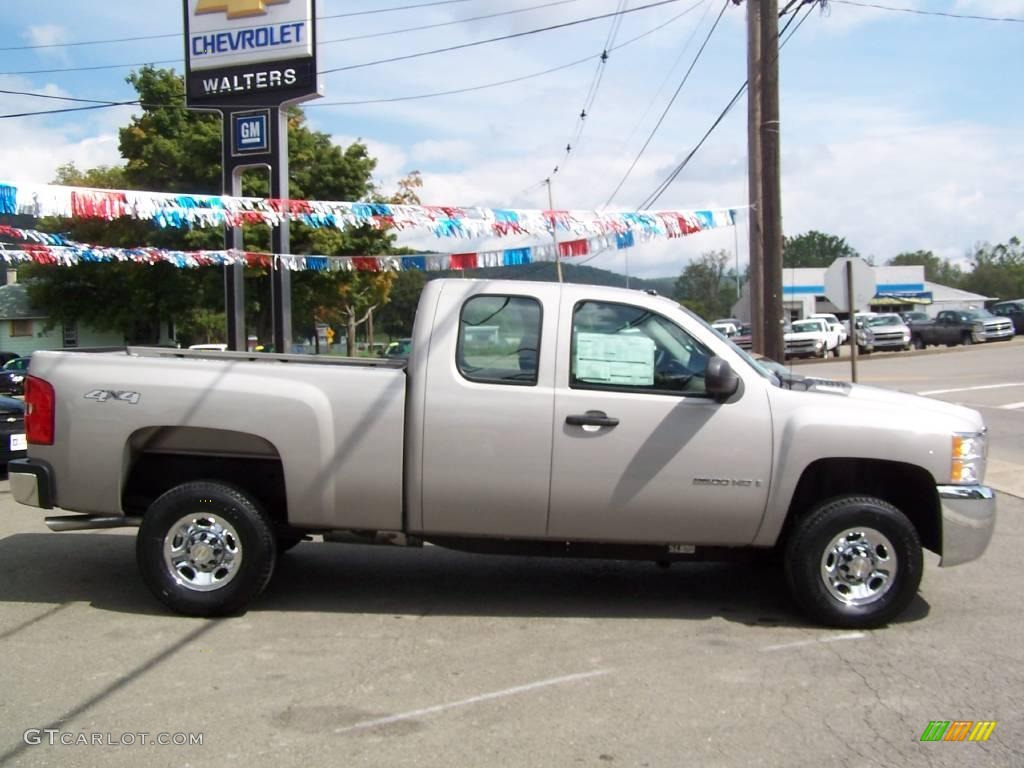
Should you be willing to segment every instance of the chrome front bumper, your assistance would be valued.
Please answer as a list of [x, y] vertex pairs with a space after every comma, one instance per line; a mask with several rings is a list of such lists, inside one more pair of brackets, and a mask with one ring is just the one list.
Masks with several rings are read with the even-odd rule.
[[945, 485], [937, 488], [940, 497], [942, 520], [942, 554], [939, 566], [953, 566], [977, 559], [984, 553], [993, 533], [996, 513], [996, 503], [993, 489], [978, 485], [969, 486]]

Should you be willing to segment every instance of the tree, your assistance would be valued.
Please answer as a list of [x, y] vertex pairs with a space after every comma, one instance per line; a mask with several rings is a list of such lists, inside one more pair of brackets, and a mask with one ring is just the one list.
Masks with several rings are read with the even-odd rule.
[[972, 270], [964, 276], [962, 287], [966, 290], [994, 298], [1007, 299], [1015, 299], [1024, 296], [1024, 252], [1020, 238], [1014, 236], [1006, 243], [993, 246], [987, 243], [977, 244], [970, 255]]
[[929, 250], [919, 250], [911, 252], [903, 252], [894, 257], [887, 263], [891, 266], [923, 266], [925, 280], [947, 286], [958, 287], [963, 278], [963, 273], [960, 267], [951, 263], [946, 259], [941, 259]]
[[[144, 106], [119, 133], [119, 146], [125, 165], [80, 170], [69, 164], [58, 169], [56, 183], [106, 188], [144, 189], [165, 192], [219, 193], [221, 185], [221, 118], [183, 109], [183, 80], [171, 70], [145, 67], [128, 77]], [[34, 284], [29, 288], [31, 299], [55, 320], [80, 318], [101, 328], [118, 328], [133, 342], [153, 341], [151, 320], [137, 322], [134, 310], [170, 312], [165, 318], [187, 328], [202, 328], [203, 312], [223, 313], [223, 269], [215, 267], [192, 270], [160, 269], [138, 264], [104, 264], [69, 267], [32, 266], [24, 271]], [[301, 109], [289, 108], [289, 196], [298, 199], [356, 200], [379, 197], [371, 177], [377, 163], [360, 141], [343, 148], [334, 144], [328, 134], [309, 129]], [[39, 229], [65, 233], [82, 242], [124, 247], [148, 246], [185, 249], [222, 248], [224, 232], [216, 229], [159, 229], [144, 221], [41, 220]], [[365, 226], [354, 231], [315, 230], [293, 222], [291, 234], [292, 252], [361, 255], [387, 252], [394, 239], [392, 234]], [[268, 270], [246, 269], [246, 323], [264, 337], [270, 333], [270, 276]], [[293, 274], [293, 327], [312, 329], [315, 291], [319, 276], [300, 272]], [[244, 247], [252, 252], [269, 250], [269, 227], [254, 225], [243, 228]], [[266, 174], [248, 173], [242, 180], [245, 195], [267, 196], [270, 184]], [[166, 293], [172, 284], [179, 299], [169, 303]], [[410, 183], [414, 190], [418, 173]]]
[[858, 252], [841, 237], [812, 230], [806, 233], [791, 237], [784, 238], [783, 249], [783, 267], [788, 268], [814, 267], [827, 268], [838, 258], [858, 256]]
[[675, 284], [675, 298], [702, 317], [709, 319], [731, 315], [731, 308], [737, 299], [736, 286], [736, 272], [728, 266], [731, 256], [726, 250], [706, 252], [685, 267]]
[[427, 281], [424, 273], [419, 270], [409, 270], [398, 273], [390, 293], [388, 302], [377, 315], [380, 327], [391, 337], [405, 337], [411, 334], [415, 313], [420, 296]]

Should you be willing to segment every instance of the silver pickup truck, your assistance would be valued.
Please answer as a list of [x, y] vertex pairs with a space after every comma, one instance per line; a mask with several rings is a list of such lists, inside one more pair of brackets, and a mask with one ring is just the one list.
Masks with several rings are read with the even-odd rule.
[[78, 513], [46, 518], [54, 531], [138, 525], [137, 562], [145, 582], [159, 599], [181, 613], [206, 616], [239, 613], [265, 588], [283, 551], [314, 533], [328, 541], [415, 547], [426, 543], [474, 552], [680, 561], [763, 555], [777, 556], [796, 602], [814, 619], [833, 626], [866, 627], [887, 623], [907, 606], [918, 590], [926, 547], [948, 567], [980, 557], [989, 542], [995, 518], [994, 494], [984, 485], [986, 428], [976, 411], [887, 390], [771, 373], [674, 301], [641, 292], [590, 286], [498, 281], [438, 280], [428, 283], [418, 306], [410, 359], [394, 361], [139, 348], [104, 354], [38, 352], [33, 356], [26, 390], [28, 458], [10, 463], [11, 493], [23, 504]]

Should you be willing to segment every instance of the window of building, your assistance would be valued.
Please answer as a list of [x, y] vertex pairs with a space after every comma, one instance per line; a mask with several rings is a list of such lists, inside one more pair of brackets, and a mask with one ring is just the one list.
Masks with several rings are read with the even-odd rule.
[[483, 295], [471, 298], [464, 304], [460, 317], [456, 357], [459, 371], [468, 380], [495, 384], [536, 385], [537, 377], [542, 312], [539, 302], [532, 298], [501, 295]]
[[577, 305], [574, 311], [572, 333], [570, 387], [585, 389], [607, 389], [623, 391], [648, 391], [661, 394], [706, 395], [704, 376], [711, 352], [673, 322], [647, 309], [622, 304], [588, 301]]
[[63, 347], [77, 347], [78, 343], [77, 322], [73, 322], [69, 323], [65, 323], [63, 327]]
[[20, 319], [18, 320], [11, 320], [11, 329], [10, 333], [11, 337], [29, 337], [33, 336], [33, 321], [30, 319]]

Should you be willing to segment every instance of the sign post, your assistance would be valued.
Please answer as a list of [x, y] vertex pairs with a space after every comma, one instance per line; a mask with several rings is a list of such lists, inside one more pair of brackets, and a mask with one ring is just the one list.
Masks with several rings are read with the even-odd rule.
[[[183, 0], [186, 57], [186, 104], [190, 109], [219, 111], [223, 117], [222, 162], [222, 194], [236, 196], [242, 195], [242, 174], [249, 169], [266, 169], [270, 174], [270, 198], [289, 198], [288, 147], [286, 106], [318, 97], [315, 0]], [[238, 264], [225, 268], [225, 303], [229, 349], [245, 350], [244, 267]], [[290, 273], [275, 262], [271, 271], [271, 300], [273, 320], [274, 350], [288, 353], [291, 343]], [[272, 229], [271, 250], [277, 254], [290, 253], [289, 221], [285, 219]], [[241, 229], [235, 225], [226, 236], [228, 248], [243, 249]]]
[[849, 311], [851, 355], [851, 377], [853, 382], [857, 382], [857, 358], [856, 311], [858, 307], [868, 304], [876, 292], [876, 283], [873, 268], [858, 256], [836, 259], [825, 272], [825, 295], [835, 306], [837, 311]]

